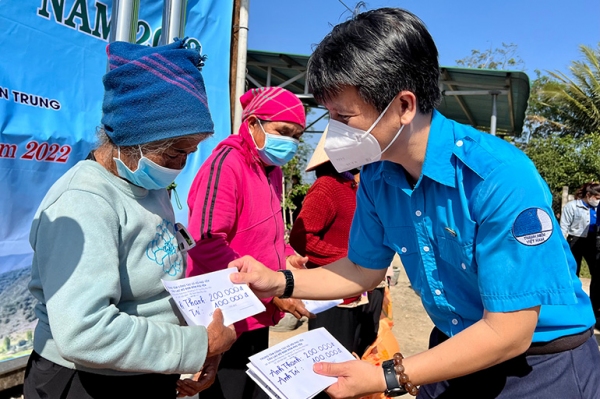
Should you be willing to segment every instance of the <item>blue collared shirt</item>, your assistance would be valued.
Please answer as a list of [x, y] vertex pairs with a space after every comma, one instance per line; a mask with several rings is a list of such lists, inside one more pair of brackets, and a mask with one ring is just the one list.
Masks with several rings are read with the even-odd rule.
[[533, 164], [519, 149], [505, 141], [447, 119], [434, 110], [422, 173], [414, 189], [408, 183], [402, 166], [385, 161], [363, 166], [357, 198], [357, 207], [350, 234], [349, 257], [353, 262], [367, 268], [379, 269], [388, 267], [395, 252], [399, 254], [412, 286], [420, 296], [426, 310], [436, 326], [448, 336], [454, 335], [481, 319], [484, 309], [491, 312], [509, 312], [542, 305], [533, 342], [545, 342], [561, 336], [583, 332], [595, 323], [590, 301], [575, 273], [576, 265], [551, 208], [552, 198], [550, 191]]
[[588, 233], [595, 233], [597, 229], [597, 209], [594, 207], [586, 203], [586, 207], [589, 208], [590, 221]]

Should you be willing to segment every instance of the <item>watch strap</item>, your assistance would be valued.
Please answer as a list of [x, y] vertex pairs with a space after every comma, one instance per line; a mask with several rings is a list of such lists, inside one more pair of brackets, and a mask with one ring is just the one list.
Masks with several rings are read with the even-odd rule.
[[285, 278], [285, 288], [283, 294], [278, 298], [284, 299], [289, 298], [292, 296], [294, 288], [294, 280], [293, 273], [289, 270], [284, 269], [282, 270], [278, 270], [278, 272], [280, 272], [284, 274]]
[[394, 397], [402, 395], [408, 392], [400, 384], [396, 373], [394, 367], [394, 360], [387, 360], [382, 363], [382, 367], [386, 384], [386, 389], [384, 394], [389, 397]]

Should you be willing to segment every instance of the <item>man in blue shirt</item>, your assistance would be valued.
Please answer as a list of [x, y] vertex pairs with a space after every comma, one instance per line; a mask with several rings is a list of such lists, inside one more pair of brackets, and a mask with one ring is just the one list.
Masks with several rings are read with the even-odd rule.
[[339, 378], [327, 391], [333, 397], [349, 397], [384, 391], [388, 397], [408, 392], [420, 398], [600, 398], [600, 354], [593, 334], [594, 314], [575, 272], [576, 265], [551, 209], [552, 195], [530, 160], [511, 144], [445, 118], [434, 109], [440, 101], [437, 48], [420, 19], [405, 10], [387, 8], [369, 11], [335, 27], [317, 47], [308, 64], [308, 83], [316, 99], [326, 106], [331, 116], [325, 150], [339, 172], [363, 165], [356, 210], [351, 231], [348, 257], [320, 269], [273, 273], [248, 257], [231, 263], [242, 272], [231, 277], [234, 282], [246, 282], [261, 296], [279, 295], [318, 299], [338, 298], [373, 287], [382, 278], [395, 252], [400, 256], [412, 284], [435, 325], [429, 350], [402, 360], [400, 355], [382, 370], [360, 361], [339, 364], [317, 363], [314, 371]]

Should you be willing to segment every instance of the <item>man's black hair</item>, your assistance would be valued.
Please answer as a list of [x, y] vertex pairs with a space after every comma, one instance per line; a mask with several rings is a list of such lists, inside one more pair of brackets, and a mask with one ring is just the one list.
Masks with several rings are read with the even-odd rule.
[[316, 48], [308, 63], [307, 83], [316, 100], [322, 103], [335, 97], [346, 87], [356, 87], [361, 98], [381, 112], [398, 93], [405, 90], [415, 93], [420, 113], [430, 113], [440, 102], [438, 51], [433, 40], [421, 19], [408, 11], [396, 8], [382, 8], [362, 13], [350, 20], [336, 26], [332, 30]]

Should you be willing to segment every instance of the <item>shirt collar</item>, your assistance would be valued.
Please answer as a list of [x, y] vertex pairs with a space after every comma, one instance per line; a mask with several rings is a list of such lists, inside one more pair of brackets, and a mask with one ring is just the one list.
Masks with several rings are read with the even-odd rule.
[[372, 180], [382, 179], [387, 183], [402, 189], [409, 196], [413, 189], [407, 181], [404, 168], [400, 165], [389, 161], [379, 161], [365, 166], [363, 170], [372, 173]]
[[581, 199], [578, 199], [578, 204], [579, 206], [584, 208], [589, 209], [592, 207]]
[[422, 174], [444, 185], [452, 187], [456, 187], [456, 181], [455, 177], [456, 173], [455, 167], [452, 160], [455, 143], [454, 131], [452, 123], [435, 109], [432, 115], [425, 158], [422, 170]]
[[[454, 130], [452, 125], [449, 120], [436, 110], [434, 110], [432, 116], [425, 158], [421, 175], [424, 175], [433, 180], [450, 187], [456, 187], [456, 181], [455, 177], [456, 173], [455, 167], [452, 161], [455, 144]], [[388, 182], [404, 189], [412, 190], [407, 181], [402, 166], [388, 161], [380, 161], [367, 166], [373, 169], [372, 179], [379, 179], [383, 175]]]

